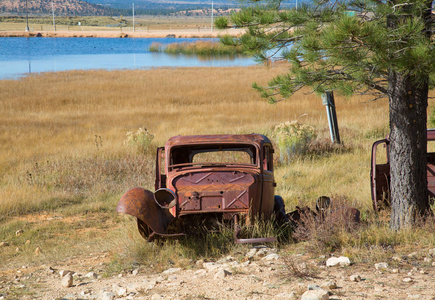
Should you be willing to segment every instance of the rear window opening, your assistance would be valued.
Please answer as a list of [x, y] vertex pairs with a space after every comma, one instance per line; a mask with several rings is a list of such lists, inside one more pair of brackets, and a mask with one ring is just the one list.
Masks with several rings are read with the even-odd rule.
[[175, 166], [194, 165], [205, 165], [224, 164], [222, 165], [230, 164], [234, 164], [257, 165], [257, 155], [256, 148], [251, 145], [197, 145], [193, 146], [188, 146], [174, 147], [171, 152], [170, 157], [170, 166], [175, 167]]

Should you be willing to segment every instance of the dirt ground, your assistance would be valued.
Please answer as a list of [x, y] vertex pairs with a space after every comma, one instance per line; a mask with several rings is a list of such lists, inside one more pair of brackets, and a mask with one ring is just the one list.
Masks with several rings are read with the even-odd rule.
[[[221, 299], [300, 299], [309, 289], [329, 291], [329, 299], [435, 299], [435, 271], [429, 251], [422, 253], [413, 253], [400, 257], [392, 256], [385, 266], [370, 264], [353, 263], [349, 266], [340, 266], [326, 267], [326, 257], [310, 258], [304, 254], [282, 255], [279, 251], [262, 246], [258, 246], [242, 254], [243, 259], [236, 260], [230, 256], [214, 262], [194, 261], [189, 269], [172, 268], [160, 273], [154, 273], [139, 267], [131, 272], [107, 276], [104, 269], [110, 258], [110, 254], [106, 252], [88, 254], [63, 261], [54, 262], [50, 265], [12, 269], [0, 272], [0, 299]], [[73, 282], [69, 288], [62, 284], [62, 271], [71, 271]]]

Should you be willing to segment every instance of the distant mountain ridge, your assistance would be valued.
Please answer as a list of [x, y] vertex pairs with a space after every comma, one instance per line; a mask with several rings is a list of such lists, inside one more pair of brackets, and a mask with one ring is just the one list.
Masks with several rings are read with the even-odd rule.
[[[116, 12], [114, 9], [101, 4], [77, 0], [27, 0], [27, 8], [30, 15], [34, 15], [52, 13], [53, 8], [56, 15], [96, 15], [110, 15]], [[23, 15], [26, 13], [26, 0], [0, 0], [0, 13], [6, 14], [4, 13]]]

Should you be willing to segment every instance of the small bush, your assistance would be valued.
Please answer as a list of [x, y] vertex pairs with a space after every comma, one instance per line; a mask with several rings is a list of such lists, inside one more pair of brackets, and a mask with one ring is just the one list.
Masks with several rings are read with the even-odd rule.
[[280, 162], [282, 163], [290, 161], [290, 159], [297, 155], [303, 154], [307, 151], [311, 141], [316, 137], [313, 127], [308, 125], [302, 124], [296, 121], [295, 121], [278, 124], [274, 129], [272, 135], [275, 139], [278, 145], [280, 152]]
[[154, 137], [154, 135], [149, 132], [146, 128], [139, 128], [136, 133], [131, 132], [127, 132], [126, 136], [127, 136], [125, 143], [134, 147], [136, 147], [139, 153], [147, 153], [151, 152], [151, 144]]
[[153, 42], [150, 46], [149, 51], [152, 52], [161, 52], [163, 51], [163, 47], [161, 43], [155, 42]]

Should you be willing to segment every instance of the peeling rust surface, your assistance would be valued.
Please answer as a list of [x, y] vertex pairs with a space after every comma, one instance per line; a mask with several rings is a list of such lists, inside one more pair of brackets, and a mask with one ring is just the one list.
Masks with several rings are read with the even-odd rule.
[[169, 224], [174, 218], [167, 209], [161, 208], [154, 199], [154, 195], [151, 191], [137, 187], [126, 192], [121, 198], [117, 207], [117, 212], [131, 215], [141, 220], [154, 232], [158, 234], [166, 234], [166, 231]]

